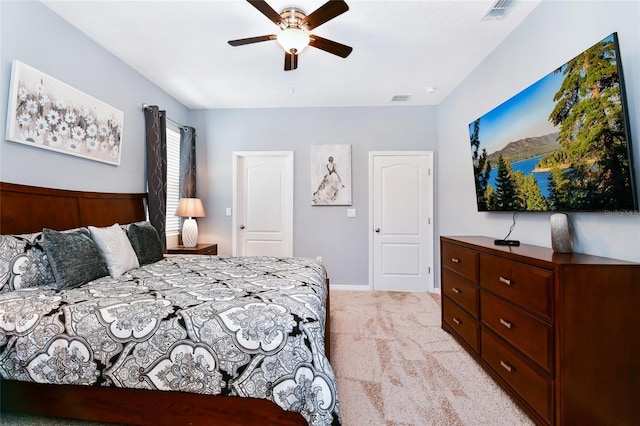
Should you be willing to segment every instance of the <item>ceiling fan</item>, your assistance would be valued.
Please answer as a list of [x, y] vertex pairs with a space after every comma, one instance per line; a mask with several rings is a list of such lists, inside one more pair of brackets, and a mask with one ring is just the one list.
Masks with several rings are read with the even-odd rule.
[[346, 58], [352, 51], [352, 47], [311, 34], [310, 31], [345, 12], [350, 9], [344, 0], [330, 0], [307, 16], [302, 9], [294, 7], [288, 7], [278, 13], [263, 0], [247, 0], [260, 12], [281, 28], [281, 33], [227, 41], [232, 46], [237, 46], [266, 41], [275, 40], [285, 49], [285, 57], [284, 70], [289, 71], [297, 68], [298, 56], [307, 45], [317, 48], [341, 57]]

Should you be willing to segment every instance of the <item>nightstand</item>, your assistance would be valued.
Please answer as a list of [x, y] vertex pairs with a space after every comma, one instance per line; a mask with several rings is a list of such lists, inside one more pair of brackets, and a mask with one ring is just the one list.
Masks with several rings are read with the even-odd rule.
[[186, 254], [209, 255], [217, 255], [217, 244], [205, 243], [199, 243], [194, 247], [185, 247], [181, 245], [168, 248], [167, 251], [168, 254]]

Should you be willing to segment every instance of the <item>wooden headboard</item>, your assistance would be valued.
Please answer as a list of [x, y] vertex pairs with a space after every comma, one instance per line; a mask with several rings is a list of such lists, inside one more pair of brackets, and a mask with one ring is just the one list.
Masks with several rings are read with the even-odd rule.
[[63, 190], [0, 182], [0, 234], [13, 234], [37, 232], [46, 227], [57, 230], [62, 230], [91, 225], [96, 226], [108, 226], [116, 223], [125, 224], [145, 220], [145, 193], [130, 194], [124, 193], [104, 193]]

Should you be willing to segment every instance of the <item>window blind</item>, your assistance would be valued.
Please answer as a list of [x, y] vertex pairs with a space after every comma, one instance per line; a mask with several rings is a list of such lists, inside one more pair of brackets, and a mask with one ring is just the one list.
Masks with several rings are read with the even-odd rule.
[[166, 131], [167, 141], [167, 191], [166, 214], [166, 235], [174, 235], [178, 234], [180, 226], [180, 218], [174, 215], [178, 206], [179, 200], [180, 147], [180, 134], [174, 129], [167, 127]]

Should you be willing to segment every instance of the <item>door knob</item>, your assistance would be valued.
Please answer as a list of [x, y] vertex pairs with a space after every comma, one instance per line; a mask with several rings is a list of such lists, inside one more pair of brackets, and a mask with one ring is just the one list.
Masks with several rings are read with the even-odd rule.
[[240, 229], [245, 229], [245, 225], [240, 225]]
[[378, 233], [380, 232], [380, 228], [375, 228], [375, 232]]

